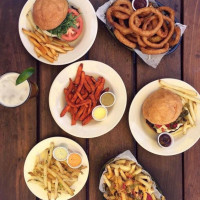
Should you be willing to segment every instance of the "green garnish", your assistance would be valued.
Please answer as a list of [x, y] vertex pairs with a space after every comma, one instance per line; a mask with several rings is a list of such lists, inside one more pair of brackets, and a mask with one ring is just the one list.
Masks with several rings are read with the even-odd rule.
[[71, 13], [69, 13], [63, 22], [57, 27], [55, 29], [49, 30], [47, 31], [50, 32], [52, 34], [56, 35], [60, 38], [64, 33], [65, 35], [70, 27], [77, 28], [76, 23], [77, 23], [76, 19], [80, 16], [75, 16]]
[[31, 67], [26, 69], [18, 76], [18, 77], [16, 81], [16, 85], [18, 85], [25, 81], [31, 76], [32, 76], [35, 71], [35, 69]]

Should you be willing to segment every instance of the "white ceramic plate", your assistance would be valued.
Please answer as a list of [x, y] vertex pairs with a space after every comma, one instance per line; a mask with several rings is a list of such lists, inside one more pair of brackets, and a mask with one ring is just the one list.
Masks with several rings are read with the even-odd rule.
[[[124, 84], [122, 80], [116, 71], [107, 65], [101, 62], [93, 61], [87, 60], [89, 61], [83, 61], [74, 63], [62, 70], [55, 79], [51, 87], [49, 97], [49, 104], [51, 113], [54, 119], [59, 126], [66, 132], [72, 135], [82, 138], [92, 138], [100, 136], [108, 132], [116, 126], [122, 117], [124, 113], [126, 106], [127, 98], [126, 89]], [[75, 126], [71, 126], [71, 117], [68, 112], [64, 117], [60, 118], [60, 114], [66, 104], [64, 94], [64, 88], [68, 86], [70, 77], [74, 80], [78, 67], [80, 63], [83, 63], [83, 69], [86, 74], [94, 76], [96, 78], [102, 75], [105, 79], [105, 87], [109, 87], [111, 92], [113, 92], [116, 96], [116, 101], [114, 105], [110, 108], [108, 108], [108, 114], [107, 118], [103, 121], [99, 122], [93, 120], [88, 124], [83, 127], [79, 121]]]
[[[150, 152], [159, 155], [169, 156], [181, 153], [187, 150], [193, 146], [198, 140], [200, 137], [200, 105], [198, 105], [198, 107], [196, 127], [191, 128], [188, 130], [186, 135], [182, 135], [176, 136], [174, 138], [174, 144], [172, 147], [166, 148], [161, 148], [157, 143], [157, 138], [158, 134], [155, 133], [146, 123], [144, 118], [142, 114], [142, 105], [145, 99], [154, 91], [160, 88], [159, 85], [158, 80], [157, 80], [148, 84], [139, 91], [133, 100], [130, 108], [129, 115], [129, 124], [132, 134], [137, 142], [145, 149]], [[189, 89], [190, 89], [197, 91], [191, 86], [187, 83], [183, 81], [175, 79], [162, 79], [171, 84], [172, 84]]]
[[[87, 166], [87, 168], [81, 171], [84, 173], [79, 175], [78, 180], [71, 188], [75, 190], [74, 196], [79, 193], [84, 186], [87, 180], [89, 172], [89, 164], [87, 156], [85, 152], [79, 144], [72, 140], [64, 137], [51, 137], [40, 142], [32, 148], [27, 157], [25, 161], [24, 168], [24, 175], [25, 181], [28, 187], [33, 194], [39, 198], [43, 200], [48, 200], [47, 193], [45, 190], [38, 185], [37, 184], [28, 182], [28, 180], [32, 177], [27, 173], [33, 170], [36, 157], [39, 154], [44, 150], [49, 147], [51, 142], [54, 142], [55, 146], [59, 146], [60, 145], [68, 147], [68, 149], [75, 152], [79, 152], [82, 156], [83, 161], [82, 165]], [[65, 200], [70, 199], [73, 197], [68, 194], [62, 194], [56, 199], [59, 200]]]
[[62, 65], [70, 63], [75, 61], [83, 56], [90, 48], [94, 42], [94, 41], [96, 37], [98, 26], [97, 19], [94, 8], [93, 7], [89, 0], [68, 0], [70, 6], [71, 5], [80, 10], [84, 25], [83, 32], [79, 38], [75, 41], [70, 44], [75, 47], [73, 51], [70, 51], [65, 54], [60, 54], [58, 60], [53, 63], [51, 63], [48, 61], [42, 58], [41, 56], [39, 59], [34, 51], [33, 46], [28, 39], [26, 35], [22, 32], [22, 28], [29, 29], [30, 29], [30, 26], [26, 17], [27, 12], [32, 9], [35, 0], [28, 0], [24, 6], [21, 12], [19, 19], [19, 34], [22, 42], [27, 51], [36, 59], [44, 63], [52, 65]]

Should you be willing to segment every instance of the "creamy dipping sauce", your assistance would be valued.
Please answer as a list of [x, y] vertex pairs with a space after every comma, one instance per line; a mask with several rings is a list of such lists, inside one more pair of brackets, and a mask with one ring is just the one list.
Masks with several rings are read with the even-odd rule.
[[64, 147], [56, 147], [54, 150], [53, 154], [55, 159], [59, 161], [63, 161], [67, 159], [68, 152], [67, 151]]
[[107, 113], [107, 109], [105, 107], [101, 106], [98, 106], [94, 108], [92, 115], [95, 120], [99, 120], [100, 121], [104, 119], [106, 117]]
[[22, 104], [26, 101], [29, 96], [30, 92], [30, 86], [28, 82], [29, 81], [24, 81], [24, 82], [18, 85], [16, 85], [16, 81], [19, 75], [19, 74], [14, 72], [10, 72], [5, 74], [0, 77], [0, 104], [7, 107], [14, 107], [18, 106]]
[[82, 161], [82, 159], [80, 155], [76, 153], [71, 153], [68, 158], [68, 162], [69, 166], [73, 167], [77, 167], [81, 165]]

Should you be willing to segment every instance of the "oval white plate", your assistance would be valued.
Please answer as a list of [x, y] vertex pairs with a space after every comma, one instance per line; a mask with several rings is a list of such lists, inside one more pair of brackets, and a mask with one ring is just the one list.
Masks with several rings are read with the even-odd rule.
[[[158, 155], [162, 155], [166, 156], [175, 155], [183, 152], [187, 150], [193, 146], [198, 140], [200, 137], [200, 105], [198, 105], [198, 107], [196, 127], [193, 127], [188, 130], [186, 135], [182, 135], [176, 136], [174, 138], [174, 144], [172, 147], [165, 149], [166, 148], [161, 148], [157, 143], [157, 138], [158, 134], [157, 134], [147, 125], [145, 120], [142, 114], [142, 105], [145, 99], [154, 91], [160, 88], [159, 85], [158, 80], [156, 80], [148, 84], [141, 89], [137, 94], [133, 100], [129, 111], [129, 124], [132, 134], [137, 142], [145, 149], [150, 152]], [[196, 90], [186, 82], [180, 80], [167, 78], [168, 79], [162, 79], [171, 84], [172, 84], [189, 89]]]
[[71, 188], [75, 190], [74, 195], [74, 196], [70, 196], [69, 194], [63, 194], [58, 196], [57, 200], [65, 200], [70, 199], [79, 193], [84, 186], [87, 180], [89, 172], [89, 164], [87, 156], [85, 152], [81, 146], [79, 144], [72, 140], [64, 137], [51, 137], [40, 142], [32, 148], [27, 157], [25, 161], [24, 168], [24, 175], [25, 181], [28, 187], [33, 194], [39, 198], [43, 200], [48, 200], [47, 193], [45, 190], [38, 185], [37, 184], [28, 182], [28, 180], [32, 177], [27, 173], [33, 170], [36, 157], [39, 154], [44, 150], [49, 147], [51, 142], [54, 142], [55, 146], [63, 145], [67, 146], [69, 150], [79, 152], [82, 156], [83, 161], [82, 165], [87, 166], [87, 168], [81, 171], [84, 173], [79, 175], [78, 180]]
[[79, 9], [83, 18], [84, 25], [83, 32], [80, 37], [75, 41], [70, 44], [75, 47], [73, 51], [70, 51], [65, 54], [60, 54], [57, 61], [54, 61], [54, 63], [52, 63], [41, 57], [39, 59], [34, 51], [34, 47], [33, 46], [28, 39], [26, 35], [22, 32], [22, 28], [29, 29], [30, 29], [30, 26], [26, 17], [27, 12], [32, 9], [35, 0], [28, 0], [24, 6], [20, 14], [18, 28], [19, 26], [19, 34], [22, 42], [27, 51], [36, 59], [44, 63], [52, 65], [62, 65], [70, 63], [75, 61], [83, 56], [90, 48], [94, 42], [96, 37], [98, 26], [97, 19], [94, 8], [93, 7], [89, 0], [68, 0], [69, 4], [69, 5], [74, 6], [74, 7]]
[[[100, 136], [108, 132], [116, 126], [122, 117], [124, 113], [126, 106], [127, 98], [126, 89], [124, 84], [121, 78], [116, 71], [107, 65], [101, 62], [93, 61], [87, 60], [89, 61], [82, 61], [74, 63], [64, 69], [58, 74], [53, 83], [50, 90], [49, 99], [49, 104], [51, 113], [54, 119], [59, 126], [66, 132], [72, 135], [82, 138], [92, 138]], [[60, 114], [65, 105], [64, 88], [68, 86], [69, 78], [73, 78], [71, 79], [74, 80], [78, 67], [80, 63], [83, 63], [83, 70], [86, 74], [94, 76], [96, 78], [99, 76], [103, 76], [105, 79], [105, 87], [109, 87], [111, 92], [113, 92], [116, 96], [116, 102], [112, 107], [108, 109], [108, 115], [106, 119], [101, 122], [97, 122], [93, 120], [88, 124], [83, 127], [79, 121], [75, 126], [71, 126], [71, 117], [68, 112], [64, 117], [60, 118]]]

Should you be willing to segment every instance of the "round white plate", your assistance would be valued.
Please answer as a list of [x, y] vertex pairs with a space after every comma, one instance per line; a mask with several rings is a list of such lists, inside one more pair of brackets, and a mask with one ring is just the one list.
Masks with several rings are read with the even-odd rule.
[[[196, 127], [193, 127], [188, 130], [186, 135], [182, 135], [176, 136], [174, 138], [174, 144], [172, 147], [166, 148], [161, 148], [157, 143], [157, 138], [158, 134], [157, 134], [147, 125], [145, 120], [142, 114], [142, 105], [145, 99], [154, 91], [160, 88], [159, 85], [158, 80], [157, 80], [148, 84], [141, 89], [137, 94], [133, 100], [129, 111], [129, 124], [132, 134], [137, 142], [145, 149], [150, 152], [159, 155], [169, 156], [181, 153], [187, 150], [193, 146], [198, 140], [200, 137], [200, 105], [198, 105], [197, 118]], [[167, 78], [168, 79], [162, 79], [169, 83], [175, 85], [189, 89], [196, 90], [186, 82], [180, 80]]]
[[84, 186], [87, 180], [89, 172], [89, 164], [87, 156], [84, 150], [83, 149], [79, 144], [72, 140], [64, 137], [51, 137], [40, 142], [32, 148], [27, 157], [25, 161], [24, 168], [24, 175], [25, 181], [28, 187], [33, 194], [39, 198], [43, 200], [48, 200], [47, 193], [45, 190], [38, 185], [37, 184], [28, 182], [28, 180], [32, 177], [27, 173], [33, 170], [36, 157], [39, 154], [44, 150], [49, 147], [51, 142], [54, 142], [55, 146], [60, 146], [58, 145], [67, 146], [69, 150], [76, 152], [79, 152], [82, 156], [83, 162], [82, 164], [88, 168], [83, 169], [83, 174], [79, 174], [78, 180], [71, 188], [75, 190], [74, 195], [74, 196], [70, 196], [69, 194], [63, 194], [58, 196], [57, 200], [65, 200], [70, 199], [79, 193]]
[[[51, 113], [54, 119], [59, 126], [66, 132], [72, 135], [82, 138], [92, 138], [100, 136], [108, 132], [116, 126], [122, 117], [124, 113], [126, 106], [127, 98], [126, 89], [124, 84], [121, 78], [116, 71], [107, 65], [101, 62], [93, 61], [87, 60], [89, 61], [82, 61], [74, 63], [62, 70], [55, 79], [51, 87], [49, 97], [49, 104]], [[60, 114], [66, 104], [64, 94], [64, 88], [68, 86], [69, 82], [69, 78], [74, 79], [76, 75], [77, 69], [80, 63], [83, 63], [83, 70], [86, 74], [94, 76], [96, 78], [100, 76], [105, 77], [105, 87], [109, 87], [111, 92], [113, 92], [116, 96], [116, 101], [114, 105], [110, 108], [108, 108], [108, 114], [107, 118], [103, 121], [99, 122], [93, 120], [88, 124], [84, 126], [78, 121], [76, 125], [71, 126], [71, 117], [68, 112], [64, 117], [60, 118]]]
[[33, 44], [31, 44], [26, 35], [22, 32], [22, 28], [24, 28], [30, 30], [30, 26], [26, 17], [27, 12], [32, 9], [35, 0], [28, 0], [24, 6], [21, 12], [19, 19], [19, 34], [22, 42], [27, 51], [36, 59], [44, 63], [52, 65], [62, 65], [70, 63], [75, 61], [82, 57], [91, 47], [96, 37], [98, 26], [97, 19], [94, 8], [93, 7], [89, 0], [68, 0], [69, 4], [69, 5], [74, 6], [74, 7], [79, 9], [83, 18], [84, 28], [83, 27], [83, 32], [79, 38], [75, 41], [71, 43], [70, 44], [75, 47], [73, 51], [70, 51], [65, 54], [60, 54], [57, 61], [54, 61], [54, 63], [51, 63], [43, 58], [41, 56], [39, 59], [34, 51]]

